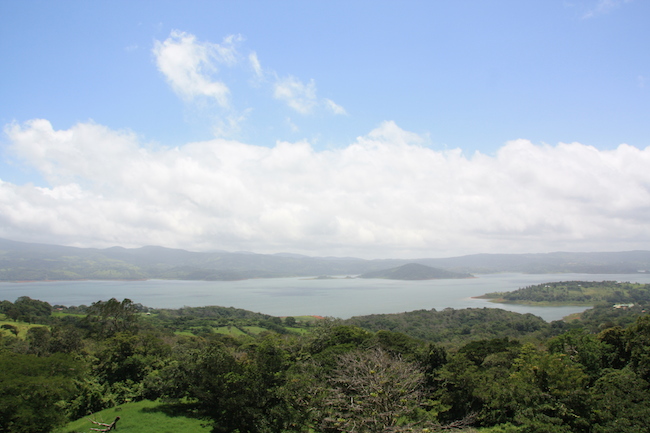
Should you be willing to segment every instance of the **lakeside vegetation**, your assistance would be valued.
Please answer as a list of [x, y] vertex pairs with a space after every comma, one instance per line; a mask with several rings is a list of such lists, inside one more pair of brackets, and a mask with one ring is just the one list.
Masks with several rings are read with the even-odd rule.
[[624, 304], [632, 304], [650, 301], [650, 284], [609, 281], [594, 282], [580, 281], [564, 281], [562, 282], [552, 282], [529, 286], [508, 292], [495, 292], [486, 294], [478, 298], [490, 299], [492, 302], [534, 305], [595, 305], [599, 303]]
[[304, 317], [274, 317], [235, 308], [216, 307], [153, 309], [123, 299], [67, 308], [24, 297], [0, 302], [0, 432], [90, 432], [90, 419], [110, 423], [119, 415], [119, 431], [167, 431], [173, 421], [175, 432], [200, 431], [200, 422], [210, 431], [227, 433], [336, 432], [427, 432], [452, 429], [486, 432], [645, 432], [650, 414], [650, 321], [645, 300], [626, 310], [604, 303], [582, 314], [579, 320], [546, 322], [537, 317], [495, 309], [425, 310], [396, 314], [363, 316], [345, 320]]

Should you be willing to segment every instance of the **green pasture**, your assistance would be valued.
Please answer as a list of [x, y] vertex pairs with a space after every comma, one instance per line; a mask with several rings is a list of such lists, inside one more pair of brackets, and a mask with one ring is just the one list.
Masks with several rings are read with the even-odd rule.
[[0, 316], [0, 334], [4, 336], [15, 336], [10, 330], [6, 329], [2, 329], [1, 327], [6, 324], [14, 326], [18, 329], [18, 338], [25, 339], [26, 337], [27, 330], [33, 327], [41, 327], [46, 325], [33, 324], [29, 324], [24, 322], [19, 322], [21, 321], [16, 322], [9, 320], [4, 320], [4, 318]]
[[145, 400], [139, 402], [125, 404], [117, 407], [106, 409], [91, 416], [74, 421], [64, 427], [57, 429], [54, 433], [88, 433], [92, 432], [91, 428], [103, 428], [93, 423], [89, 419], [99, 422], [110, 423], [118, 416], [120, 417], [116, 425], [118, 433], [193, 433], [210, 432], [210, 428], [205, 426], [203, 421], [185, 416], [184, 414], [176, 413], [170, 406], [157, 402]]

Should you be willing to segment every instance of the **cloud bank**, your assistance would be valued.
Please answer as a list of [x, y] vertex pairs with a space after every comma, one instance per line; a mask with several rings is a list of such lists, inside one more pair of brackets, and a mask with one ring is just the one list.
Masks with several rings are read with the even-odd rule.
[[4, 128], [12, 153], [25, 164], [41, 173], [50, 186], [18, 185], [0, 181], [0, 236], [13, 239], [96, 247], [158, 245], [196, 250], [224, 249], [263, 252], [287, 251], [315, 255], [349, 255], [361, 257], [436, 257], [485, 252], [601, 251], [646, 249], [650, 240], [650, 148], [640, 149], [625, 144], [606, 152], [580, 143], [561, 143], [555, 146], [534, 144], [525, 140], [508, 141], [493, 157], [478, 153], [468, 156], [460, 150], [437, 150], [426, 147], [424, 138], [387, 121], [346, 147], [316, 152], [308, 142], [279, 142], [270, 148], [219, 139], [170, 148], [147, 145], [131, 132], [113, 130], [95, 123], [81, 123], [67, 130], [57, 130], [46, 120], [33, 120]]

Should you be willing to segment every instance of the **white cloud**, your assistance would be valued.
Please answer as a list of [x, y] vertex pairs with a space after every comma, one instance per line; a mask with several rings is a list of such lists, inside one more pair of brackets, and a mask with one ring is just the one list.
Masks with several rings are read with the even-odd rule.
[[249, 55], [249, 62], [254, 72], [257, 79], [259, 80], [263, 79], [264, 75], [264, 73], [259, 60], [257, 56], [256, 52], [251, 52]]
[[[318, 99], [316, 85], [313, 79], [307, 84], [292, 76], [276, 79], [274, 86], [274, 97], [284, 102], [294, 110], [303, 115], [310, 114], [321, 104]], [[329, 99], [323, 99], [322, 104], [328, 111], [336, 115], [347, 115], [346, 109]]]
[[[201, 122], [209, 118], [211, 131], [219, 137], [234, 137], [241, 131], [241, 122], [245, 121], [260, 97], [259, 91], [255, 94], [246, 93], [247, 89], [237, 86], [237, 80], [232, 77], [242, 73], [249, 75], [249, 87], [253, 89], [263, 88], [261, 94], [268, 98], [268, 86], [272, 87], [272, 96], [303, 115], [311, 114], [317, 109], [323, 108], [336, 115], [347, 114], [344, 108], [329, 99], [319, 100], [317, 96], [316, 85], [313, 79], [306, 83], [291, 75], [280, 79], [275, 71], [263, 68], [255, 51], [251, 51], [244, 57], [237, 48], [244, 39], [238, 35], [231, 35], [224, 38], [221, 44], [200, 41], [193, 35], [175, 29], [165, 41], [156, 41], [152, 50], [158, 68], [177, 95], [187, 102], [192, 104], [190, 118]], [[221, 67], [235, 68], [233, 74], [224, 74], [220, 72]], [[246, 108], [237, 108], [237, 101], [244, 101], [253, 105]], [[204, 104], [212, 100], [217, 104]], [[233, 94], [232, 88], [237, 89], [237, 94]]]
[[296, 133], [300, 131], [299, 127], [294, 123], [290, 117], [286, 117], [286, 122], [289, 127], [291, 131], [291, 132]]
[[214, 99], [221, 106], [225, 108], [229, 107], [229, 89], [227, 85], [213, 78], [216, 73], [218, 64], [233, 65], [237, 62], [237, 50], [235, 44], [242, 39], [237, 36], [229, 36], [224, 39], [222, 44], [199, 43], [194, 35], [178, 31], [172, 31], [169, 38], [162, 42], [156, 40], [153, 51], [158, 68], [164, 75], [176, 93], [183, 98], [189, 100], [201, 96]]
[[337, 115], [346, 115], [347, 113], [345, 109], [341, 106], [337, 104], [333, 101], [329, 99], [325, 99], [324, 102], [326, 107], [333, 113]]
[[290, 76], [279, 80], [275, 83], [274, 92], [274, 97], [285, 102], [294, 110], [302, 114], [309, 114], [317, 104], [316, 91], [316, 86], [313, 79], [307, 84], [303, 83], [295, 77]]
[[584, 19], [589, 19], [601, 15], [607, 14], [618, 8], [623, 4], [632, 2], [634, 0], [598, 0], [595, 6], [586, 12], [583, 16]]
[[134, 134], [86, 122], [65, 130], [57, 130], [46, 120], [36, 120], [5, 128], [13, 154], [42, 173], [52, 186], [47, 188], [0, 182], [0, 237], [94, 246], [154, 244], [200, 250], [217, 248], [266, 252], [291, 251], [311, 254], [404, 257], [441, 256], [481, 252], [539, 252], [559, 250], [620, 250], [646, 248], [650, 239], [650, 148], [640, 149], [625, 144], [606, 152], [583, 144], [535, 145], [523, 139], [506, 143], [495, 156], [463, 154], [460, 150], [438, 151], [425, 146], [425, 138], [387, 122], [344, 148], [316, 152], [308, 142], [278, 142], [272, 149], [219, 139], [188, 144], [173, 149], [145, 147]]

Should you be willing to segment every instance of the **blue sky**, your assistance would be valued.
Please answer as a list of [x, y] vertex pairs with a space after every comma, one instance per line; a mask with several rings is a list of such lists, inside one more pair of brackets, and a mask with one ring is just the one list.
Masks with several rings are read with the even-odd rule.
[[650, 234], [642, 223], [650, 213], [646, 173], [650, 132], [650, 59], [648, 55], [650, 3], [639, 0], [588, 0], [582, 1], [321, 1], [42, 1], [0, 2], [0, 122], [4, 127], [1, 152], [0, 236], [14, 239], [92, 246], [160, 244], [190, 249], [227, 249], [266, 252], [290, 251], [316, 255], [438, 256], [499, 251], [650, 249]]

